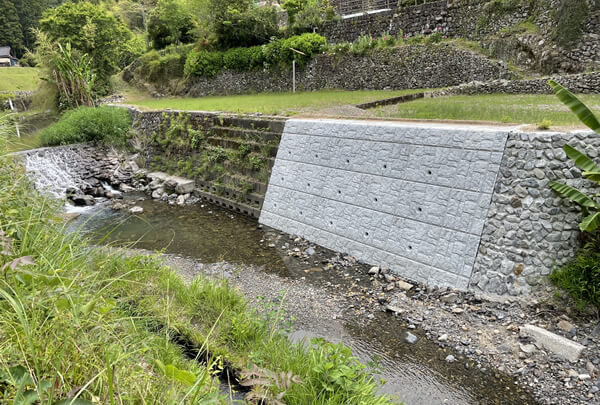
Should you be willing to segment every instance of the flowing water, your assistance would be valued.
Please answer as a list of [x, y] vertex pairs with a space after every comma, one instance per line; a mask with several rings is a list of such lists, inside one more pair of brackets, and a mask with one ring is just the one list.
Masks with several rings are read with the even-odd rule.
[[[72, 226], [81, 228], [97, 241], [114, 244], [131, 244], [140, 249], [159, 250], [197, 259], [204, 263], [226, 262], [244, 266], [259, 266], [266, 272], [273, 272], [283, 277], [294, 279], [303, 277], [316, 285], [327, 281], [328, 272], [305, 273], [306, 264], [289, 256], [279, 249], [269, 247], [264, 232], [255, 221], [211, 205], [177, 207], [150, 200], [136, 202], [145, 209], [143, 215], [133, 216], [98, 206], [84, 211], [81, 216]], [[406, 343], [405, 338], [407, 331], [399, 329], [397, 322], [390, 314], [380, 313], [365, 327], [347, 320], [342, 330], [323, 337], [310, 330], [298, 330], [291, 333], [292, 340], [318, 336], [333, 341], [341, 341], [352, 347], [355, 354], [365, 362], [376, 360], [379, 364], [380, 376], [387, 381], [381, 392], [395, 394], [407, 404], [535, 404], [532, 396], [515, 385], [511, 378], [491, 371], [483, 371], [476, 368], [466, 368], [463, 362], [449, 363], [444, 360], [449, 353], [428, 340], [418, 331], [409, 331], [420, 337], [415, 345]]]

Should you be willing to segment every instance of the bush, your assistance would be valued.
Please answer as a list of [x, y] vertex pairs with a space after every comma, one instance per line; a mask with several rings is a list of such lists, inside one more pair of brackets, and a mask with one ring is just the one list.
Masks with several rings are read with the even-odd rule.
[[222, 48], [241, 47], [246, 47], [265, 44], [272, 38], [280, 35], [278, 24], [278, 17], [276, 7], [251, 7], [243, 12], [236, 9], [230, 9], [227, 11], [226, 20], [222, 21], [216, 25], [215, 31], [219, 44]]
[[[260, 68], [266, 63], [271, 66], [277, 66], [290, 65], [295, 58], [299, 66], [303, 66], [316, 54], [325, 48], [326, 42], [325, 38], [317, 34], [311, 33], [270, 42], [269, 44], [247, 48], [233, 48], [225, 52], [200, 50], [193, 51], [188, 55], [185, 66], [185, 74], [189, 76], [195, 76], [214, 77], [222, 68], [244, 71]], [[305, 54], [298, 54], [289, 48], [295, 49]]]
[[107, 143], [119, 145], [123, 145], [126, 140], [128, 132], [131, 128], [132, 123], [130, 115], [127, 109], [107, 106], [96, 107], [98, 108], [83, 107], [66, 112], [58, 122], [45, 129], [41, 133], [41, 140], [44, 145], [61, 145], [86, 142]]
[[265, 58], [261, 46], [253, 46], [255, 47], [243, 48], [233, 48], [227, 51], [223, 55], [223, 65], [225, 69], [236, 70], [241, 71], [250, 70], [262, 67], [265, 61]]
[[161, 49], [171, 44], [187, 43], [193, 41], [193, 37], [192, 33], [195, 27], [191, 17], [182, 6], [179, 2], [172, 0], [159, 0], [156, 7], [151, 11], [148, 23], [148, 34], [155, 49]]
[[587, 247], [579, 252], [576, 258], [566, 265], [551, 274], [550, 279], [556, 286], [566, 291], [574, 299], [578, 309], [582, 310], [591, 305], [595, 307], [596, 311], [600, 311], [600, 252], [597, 248], [591, 247]]
[[197, 51], [192, 51], [188, 56], [185, 65], [184, 71], [187, 76], [195, 76], [214, 77], [223, 67], [223, 53], [218, 51], [210, 51], [201, 50]]
[[180, 78], [184, 76], [184, 72], [186, 60], [191, 50], [191, 44], [184, 46], [171, 46], [166, 48], [161, 52], [153, 50], [143, 55], [140, 59], [140, 63], [137, 72], [145, 81], [156, 83], [174, 78]]

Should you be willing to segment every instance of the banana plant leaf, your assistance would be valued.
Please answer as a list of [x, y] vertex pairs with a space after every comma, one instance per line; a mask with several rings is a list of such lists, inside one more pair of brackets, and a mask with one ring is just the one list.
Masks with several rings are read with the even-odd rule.
[[588, 156], [567, 144], [563, 145], [563, 149], [569, 158], [575, 162], [575, 165], [585, 172], [600, 172], [600, 167], [595, 164]]
[[583, 207], [593, 208], [600, 209], [600, 207], [592, 198], [576, 189], [567, 185], [560, 183], [552, 181], [549, 185], [554, 190], [565, 197], [575, 202]]
[[551, 79], [548, 83], [552, 88], [554, 92], [560, 100], [576, 114], [580, 121], [591, 129], [600, 134], [600, 123], [598, 120], [588, 107], [584, 104], [571, 92]]
[[580, 230], [588, 232], [592, 232], [596, 230], [600, 224], [600, 212], [596, 212], [587, 216], [585, 216], [582, 220], [580, 224]]
[[600, 183], [600, 171], [591, 171], [589, 172], [585, 171], [581, 174], [583, 174], [583, 176], [592, 181], [594, 181]]

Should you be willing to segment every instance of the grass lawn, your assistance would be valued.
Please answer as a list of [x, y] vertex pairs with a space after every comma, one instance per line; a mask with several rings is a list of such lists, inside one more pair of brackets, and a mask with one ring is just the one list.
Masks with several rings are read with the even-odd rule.
[[0, 69], [0, 91], [20, 91], [35, 90], [40, 82], [38, 69], [34, 68], [20, 67], [16, 67], [8, 68], [4, 67]]
[[177, 110], [224, 111], [238, 113], [254, 113], [258, 112], [270, 115], [294, 115], [301, 112], [313, 112], [338, 106], [358, 104], [418, 92], [419, 90], [385, 91], [340, 91], [331, 90], [327, 91], [290, 93], [267, 93], [251, 95], [203, 97], [201, 98], [170, 98], [154, 99], [145, 97], [133, 96], [127, 98], [126, 103], [150, 109], [162, 109], [169, 108]]
[[[372, 116], [386, 118], [432, 119], [439, 120], [463, 120], [488, 121], [523, 124], [538, 124], [545, 120], [549, 120], [553, 126], [562, 126], [581, 125], [576, 116], [553, 95], [509, 95], [498, 94], [494, 95], [458, 96], [422, 99], [398, 105], [384, 107], [371, 110]], [[580, 99], [593, 110], [600, 111], [600, 95], [581, 95]]]

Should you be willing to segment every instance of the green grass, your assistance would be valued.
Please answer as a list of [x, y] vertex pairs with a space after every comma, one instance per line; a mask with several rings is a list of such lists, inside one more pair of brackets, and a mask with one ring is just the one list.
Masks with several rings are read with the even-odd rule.
[[15, 67], [12, 68], [0, 67], [0, 92], [5, 91], [23, 91], [34, 90], [37, 88], [40, 81], [38, 68], [29, 68], [23, 67], [19, 68]]
[[134, 105], [151, 109], [164, 109], [168, 108], [178, 110], [222, 111], [238, 113], [254, 113], [259, 112], [267, 114], [293, 115], [300, 112], [311, 112], [342, 105], [357, 104], [418, 92], [420, 90], [404, 90], [402, 91], [329, 91], [286, 93], [266, 93], [251, 95], [204, 97], [200, 98], [169, 98], [153, 99], [140, 97], [131, 99], [126, 102]]
[[[250, 310], [242, 296], [225, 282], [215, 282], [199, 276], [189, 285], [184, 283], [179, 275], [161, 264], [157, 257], [126, 254], [119, 251], [90, 247], [80, 235], [66, 232], [57, 203], [35, 192], [30, 185], [22, 168], [0, 153], [0, 403], [23, 403], [24, 390], [28, 390], [27, 398], [36, 397], [45, 404], [74, 396], [101, 404], [132, 403], [226, 403], [226, 396], [219, 391], [212, 369], [188, 358], [170, 338], [175, 334], [182, 336], [195, 347], [208, 349], [210, 366], [223, 365], [226, 359], [237, 370], [260, 368], [258, 379], [263, 382], [254, 389], [257, 397], [273, 397], [282, 393], [285, 404], [385, 404], [391, 401], [376, 394], [377, 385], [369, 373], [344, 346], [315, 341], [309, 346], [292, 344], [280, 329], [282, 317], [278, 309], [272, 309], [265, 319]], [[275, 380], [274, 375], [282, 372], [294, 374], [293, 383]], [[11, 129], [0, 120], [0, 147]]]
[[[403, 104], [372, 110], [374, 116], [386, 118], [428, 119], [439, 120], [461, 120], [490, 121], [506, 123], [529, 124], [537, 125], [545, 120], [549, 120], [553, 126], [563, 126], [580, 125], [578, 119], [553, 95], [499, 95], [457, 96], [421, 99]], [[593, 109], [600, 109], [600, 95], [582, 95], [581, 99]]]

